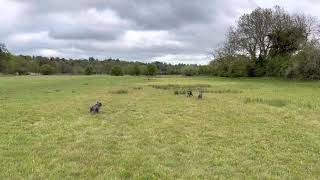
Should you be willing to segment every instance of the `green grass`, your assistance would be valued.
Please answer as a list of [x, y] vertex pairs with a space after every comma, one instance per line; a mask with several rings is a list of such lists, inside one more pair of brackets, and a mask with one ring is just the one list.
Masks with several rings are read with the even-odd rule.
[[[272, 79], [232, 79], [205, 77], [184, 78], [180, 77], [159, 77], [151, 79], [144, 77], [76, 76], [41, 76], [37, 77], [0, 77], [0, 179], [153, 179], [301, 179], [320, 179], [320, 82], [287, 81]], [[177, 96], [172, 92], [189, 88], [196, 89], [200, 88], [204, 90], [204, 99], [200, 101], [196, 97]], [[103, 103], [102, 112], [96, 115], [89, 114], [89, 107], [98, 100]]]

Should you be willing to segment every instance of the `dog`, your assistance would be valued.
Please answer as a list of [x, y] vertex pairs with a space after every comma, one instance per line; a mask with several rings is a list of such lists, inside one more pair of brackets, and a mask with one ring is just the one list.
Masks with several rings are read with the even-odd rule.
[[101, 106], [102, 108], [102, 103], [98, 101], [96, 104], [91, 107], [90, 108], [90, 113], [94, 113], [92, 114], [96, 113], [99, 113], [100, 111]]
[[198, 99], [202, 99], [203, 98], [203, 94], [202, 91], [199, 91]]
[[189, 97], [193, 96], [192, 90], [188, 90], [187, 93], [187, 97]]

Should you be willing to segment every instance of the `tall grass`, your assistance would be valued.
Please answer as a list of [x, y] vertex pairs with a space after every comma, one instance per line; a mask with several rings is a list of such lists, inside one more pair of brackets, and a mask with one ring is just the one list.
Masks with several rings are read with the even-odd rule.
[[255, 98], [245, 98], [244, 103], [248, 104], [249, 103], [265, 104], [268, 105], [276, 107], [283, 107], [287, 105], [289, 103], [285, 100], [279, 99], [271, 99]]

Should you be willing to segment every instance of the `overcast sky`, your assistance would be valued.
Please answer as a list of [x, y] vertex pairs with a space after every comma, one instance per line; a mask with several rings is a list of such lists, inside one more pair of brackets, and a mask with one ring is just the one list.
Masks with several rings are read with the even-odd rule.
[[82, 58], [93, 57], [101, 59], [110, 57], [128, 60], [136, 60], [148, 62], [153, 61], [161, 61], [173, 63], [177, 62], [204, 64], [208, 62], [210, 58], [209, 54], [217, 45], [223, 41], [226, 30], [229, 26], [235, 23], [237, 18], [242, 14], [250, 11], [257, 7], [272, 7], [276, 5], [280, 5], [290, 12], [302, 12], [316, 17], [320, 16], [320, 1], [316, 0], [239, 0], [0, 0], [0, 43], [5, 43], [10, 51], [17, 54], [50, 56], [70, 58]]

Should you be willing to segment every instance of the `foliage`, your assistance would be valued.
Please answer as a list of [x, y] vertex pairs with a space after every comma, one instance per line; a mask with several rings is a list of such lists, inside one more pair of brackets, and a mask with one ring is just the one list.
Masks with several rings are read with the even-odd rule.
[[312, 80], [315, 79], [320, 79], [320, 49], [319, 44], [308, 44], [304, 49], [297, 54], [293, 56], [292, 60], [291, 60], [289, 68], [287, 69], [286, 76], [288, 78], [310, 79]]
[[211, 62], [211, 66], [213, 70], [213, 74], [218, 76], [229, 77], [243, 77], [250, 76], [251, 69], [252, 65], [252, 63], [249, 58], [248, 58], [244, 56], [228, 56], [218, 59], [215, 60]]
[[40, 70], [41, 74], [45, 75], [49, 75], [54, 74], [55, 70], [56, 69], [52, 66], [47, 64], [45, 64], [41, 66]]
[[194, 66], [188, 65], [190, 66], [186, 66], [182, 68], [182, 74], [186, 76], [193, 76], [198, 74], [198, 68], [195, 66]]
[[198, 74], [201, 75], [211, 75], [212, 73], [211, 69], [209, 65], [202, 65], [200, 66], [199, 66], [198, 70]]
[[72, 71], [70, 73], [78, 75], [83, 74], [85, 74], [85, 68], [79, 65], [75, 65], [72, 69]]
[[270, 56], [286, 56], [300, 49], [301, 47], [301, 43], [304, 42], [305, 37], [304, 39], [303, 33], [301, 30], [296, 27], [289, 27], [289, 29], [287, 29], [279, 31], [272, 32], [269, 36], [272, 45], [270, 51]]
[[139, 66], [140, 65], [134, 64], [136, 65], [131, 66], [128, 74], [135, 76], [139, 76], [141, 74], [141, 70]]
[[267, 61], [266, 70], [266, 74], [267, 76], [280, 77], [284, 77], [288, 68], [291, 57], [290, 55], [284, 56], [280, 56], [281, 55], [271, 58]]
[[157, 67], [153, 64], [148, 64], [146, 68], [146, 73], [145, 71], [146, 74], [145, 75], [153, 76], [156, 75], [157, 71]]
[[111, 71], [111, 75], [114, 76], [122, 76], [123, 74], [122, 68], [119, 66], [114, 66]]
[[90, 75], [95, 74], [95, 71], [94, 67], [90, 66], [89, 66], [85, 68], [85, 75]]

